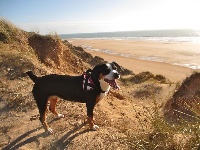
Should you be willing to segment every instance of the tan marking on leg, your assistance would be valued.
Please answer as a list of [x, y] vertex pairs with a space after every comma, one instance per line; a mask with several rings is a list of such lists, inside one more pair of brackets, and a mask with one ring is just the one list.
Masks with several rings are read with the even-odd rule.
[[87, 122], [89, 125], [91, 129], [94, 125], [93, 117], [87, 117]]
[[[40, 114], [40, 120], [45, 130], [45, 132], [48, 132], [53, 133], [52, 129], [50, 128], [49, 127], [46, 121], [46, 108], [44, 112], [41, 113], [43, 114]], [[42, 116], [41, 117], [41, 115], [42, 115]]]
[[56, 110], [56, 104], [58, 100], [59, 99], [55, 96], [51, 96], [51, 98], [50, 96], [48, 100], [50, 101], [49, 111], [50, 110], [53, 114], [58, 115], [58, 114]]
[[89, 123], [90, 129], [94, 130], [95, 131], [99, 129], [99, 126], [95, 125], [93, 119], [93, 117], [88, 117], [87, 119], [87, 123]]
[[58, 97], [56, 96], [51, 96], [51, 98], [50, 96], [48, 100], [50, 101], [49, 111], [50, 110], [53, 114], [57, 115], [58, 118], [62, 118], [65, 116], [63, 114], [59, 114], [56, 110], [56, 104], [58, 100]]

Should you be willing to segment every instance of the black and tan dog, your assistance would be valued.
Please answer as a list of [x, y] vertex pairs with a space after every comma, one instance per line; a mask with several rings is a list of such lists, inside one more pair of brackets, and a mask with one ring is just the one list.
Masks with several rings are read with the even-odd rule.
[[56, 103], [59, 97], [66, 100], [79, 102], [86, 103], [87, 111], [87, 121], [89, 124], [91, 129], [96, 130], [100, 127], [94, 124], [93, 117], [93, 111], [94, 107], [99, 101], [101, 99], [109, 92], [110, 86], [116, 89], [120, 89], [115, 80], [120, 78], [120, 76], [116, 69], [115, 62], [112, 63], [103, 64], [95, 66], [92, 70], [86, 71], [83, 75], [79, 76], [60, 75], [54, 74], [38, 77], [34, 75], [32, 71], [28, 71], [27, 74], [32, 80], [36, 84], [34, 84], [32, 92], [37, 104], [39, 111], [40, 116], [40, 120], [44, 127], [46, 131], [51, 133], [53, 132], [51, 128], [49, 128], [46, 122], [46, 118], [45, 114], [46, 114], [48, 100], [50, 103], [49, 110], [54, 114], [61, 118], [65, 116], [56, 112], [56, 108], [55, 110]]

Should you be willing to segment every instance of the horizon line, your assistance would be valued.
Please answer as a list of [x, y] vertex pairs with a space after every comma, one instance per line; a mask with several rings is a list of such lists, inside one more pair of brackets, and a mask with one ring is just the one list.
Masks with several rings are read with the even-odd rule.
[[131, 30], [117, 31], [107, 31], [103, 32], [105, 31], [99, 32], [88, 32], [74, 33], [62, 33], [57, 35], [69, 35], [84, 34], [90, 34], [105, 33], [109, 33], [124, 32], [134, 32], [149, 31], [160, 31], [175, 30], [186, 30], [199, 31], [200, 33], [200, 30], [196, 29], [186, 28], [179, 29], [181, 28], [178, 29], [175, 28], [171, 29], [148, 29], [150, 30], [146, 29], [142, 30], [143, 29], [139, 30]]

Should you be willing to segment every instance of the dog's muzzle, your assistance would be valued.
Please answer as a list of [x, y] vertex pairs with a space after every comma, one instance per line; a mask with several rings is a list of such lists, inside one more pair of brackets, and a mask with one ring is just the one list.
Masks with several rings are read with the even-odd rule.
[[117, 90], [121, 89], [120, 88], [117, 83], [115, 79], [113, 80], [109, 80], [105, 78], [104, 77], [104, 81], [108, 83], [113, 89]]
[[120, 78], [120, 74], [119, 73], [115, 73], [114, 76], [115, 79], [119, 79]]

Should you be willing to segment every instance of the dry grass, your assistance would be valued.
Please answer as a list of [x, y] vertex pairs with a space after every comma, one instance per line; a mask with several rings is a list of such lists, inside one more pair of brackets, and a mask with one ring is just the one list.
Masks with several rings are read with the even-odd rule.
[[142, 99], [147, 98], [160, 94], [160, 93], [162, 89], [162, 87], [158, 85], [150, 83], [143, 85], [138, 89], [135, 90], [134, 95], [135, 98], [140, 98]]
[[140, 84], [146, 81], [152, 80], [156, 82], [163, 83], [170, 83], [170, 82], [167, 78], [162, 75], [155, 75], [147, 71], [148, 72], [142, 72], [138, 74], [129, 76], [125, 78], [122, 78], [121, 80], [125, 85], [134, 84]]
[[[129, 136], [128, 140], [130, 145], [129, 145], [131, 149], [155, 149], [159, 150], [164, 149], [175, 150], [179, 150], [183, 149], [188, 150], [192, 149], [196, 150], [200, 148], [200, 131], [199, 120], [196, 120], [192, 122], [187, 122], [189, 121], [182, 120], [182, 122], [178, 124], [172, 124], [166, 120], [163, 116], [159, 111], [158, 103], [157, 103], [155, 99], [154, 100], [154, 105], [150, 108], [144, 107], [144, 109], [148, 110], [143, 114], [137, 115], [136, 119], [137, 118], [139, 122], [138, 128], [142, 128], [142, 131], [145, 131], [137, 134], [133, 134]], [[151, 128], [148, 131], [149, 125], [149, 123], [147, 127], [145, 123], [145, 122], [140, 120], [142, 120], [140, 116], [146, 116], [146, 122], [150, 123]]]
[[[191, 76], [192, 80], [188, 77], [187, 81], [180, 85], [176, 87], [177, 91], [173, 94], [177, 97], [177, 93], [182, 96], [187, 95], [195, 94], [194, 98], [179, 98], [179, 100], [176, 100], [176, 104], [180, 107], [175, 108], [170, 106], [170, 113], [174, 111], [176, 115], [167, 117], [173, 117], [176, 123], [169, 121], [163, 114], [161, 110], [161, 106], [157, 97], [161, 93], [162, 88], [155, 79], [153, 74], [146, 72], [142, 73], [122, 80], [128, 88], [131, 84], [136, 84], [140, 83], [141, 85], [137, 87], [134, 93], [134, 97], [141, 100], [145, 98], [149, 98], [153, 100], [153, 105], [148, 109], [144, 104], [144, 109], [146, 109], [143, 114], [139, 113], [135, 116], [138, 120], [139, 124], [137, 127], [141, 131], [137, 134], [129, 134], [128, 141], [130, 149], [170, 149], [168, 150], [175, 149], [182, 150], [180, 149], [188, 150], [193, 149], [195, 150], [200, 149], [200, 126], [199, 122], [200, 120], [199, 116], [200, 114], [199, 110], [200, 110], [198, 91], [198, 87], [192, 83], [200, 81], [192, 77], [194, 76], [198, 79], [197, 73], [195, 73]], [[138, 111], [133, 106], [133, 110]], [[164, 97], [161, 99], [165, 99]], [[144, 116], [146, 117], [144, 120]]]
[[0, 41], [4, 42], [5, 43], [17, 43], [21, 45], [27, 44], [27, 40], [26, 33], [15, 26], [10, 22], [2, 19], [0, 19]]

